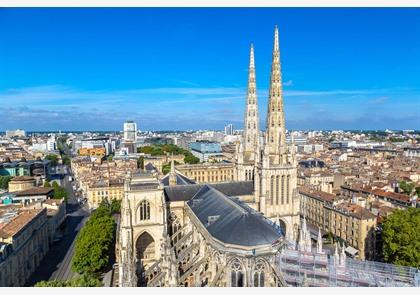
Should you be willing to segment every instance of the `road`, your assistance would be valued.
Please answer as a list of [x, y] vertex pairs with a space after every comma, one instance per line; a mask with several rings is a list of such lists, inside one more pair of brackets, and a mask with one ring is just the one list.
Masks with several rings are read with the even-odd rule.
[[[68, 193], [68, 199], [66, 208], [67, 212], [66, 228], [64, 236], [58, 243], [51, 245], [50, 249], [42, 261], [36, 272], [31, 277], [26, 285], [27, 286], [32, 286], [42, 280], [67, 280], [72, 278], [76, 275], [71, 271], [71, 262], [74, 252], [75, 240], [80, 230], [86, 222], [89, 215], [89, 211], [78, 204], [77, 199], [73, 192], [71, 184], [68, 180], [68, 176], [64, 176], [63, 183]], [[65, 167], [64, 169], [65, 173], [69, 172]]]

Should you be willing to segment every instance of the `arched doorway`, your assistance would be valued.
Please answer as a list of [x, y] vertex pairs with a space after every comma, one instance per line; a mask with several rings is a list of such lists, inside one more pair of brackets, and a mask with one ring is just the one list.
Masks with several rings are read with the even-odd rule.
[[155, 258], [155, 243], [153, 238], [148, 232], [144, 232], [137, 238], [136, 245], [136, 249], [137, 267], [136, 272], [138, 279], [139, 285], [145, 285], [146, 283], [143, 274], [147, 267]]

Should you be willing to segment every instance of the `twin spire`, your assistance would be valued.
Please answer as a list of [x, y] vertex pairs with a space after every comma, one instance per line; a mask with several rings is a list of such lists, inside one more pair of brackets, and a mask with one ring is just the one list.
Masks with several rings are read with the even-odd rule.
[[254, 51], [253, 44], [251, 44], [250, 51], [250, 58], [249, 69], [248, 82], [247, 99], [245, 112], [244, 141], [244, 152], [251, 155], [255, 151], [258, 146], [259, 142], [259, 125], [258, 106], [256, 90], [256, 77], [255, 70]]
[[[280, 59], [279, 38], [278, 27], [275, 25], [273, 51], [268, 104], [267, 121], [267, 126], [265, 140], [266, 153], [269, 155], [271, 164], [283, 164], [287, 159], [287, 151], [285, 129], [285, 121], [283, 103], [282, 83]], [[259, 145], [259, 124], [258, 107], [256, 89], [256, 76], [255, 71], [254, 48], [251, 43], [250, 52], [250, 58], [247, 97], [247, 101], [245, 113], [244, 140], [244, 152], [254, 152]]]

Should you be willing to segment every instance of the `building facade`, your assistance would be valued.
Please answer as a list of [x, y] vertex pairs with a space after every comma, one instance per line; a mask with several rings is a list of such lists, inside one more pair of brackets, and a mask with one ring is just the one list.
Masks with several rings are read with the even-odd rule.
[[93, 184], [87, 188], [86, 194], [89, 208], [97, 208], [100, 204], [105, 199], [109, 201], [116, 200], [122, 200], [124, 190], [124, 186], [122, 182], [102, 182]]
[[182, 174], [198, 183], [207, 183], [226, 182], [234, 180], [234, 163], [219, 162], [221, 163], [209, 163], [177, 165], [176, 168]]
[[133, 121], [128, 121], [126, 122], [125, 122], [123, 127], [124, 129], [124, 141], [135, 142], [137, 141], [137, 124]]
[[49, 248], [49, 226], [47, 218], [47, 208], [42, 209], [29, 209], [16, 211], [2, 212], [0, 226], [0, 286], [23, 286], [30, 276], [36, 269], [47, 252]]
[[368, 210], [356, 204], [345, 202], [341, 202], [332, 194], [321, 191], [300, 188], [299, 192], [301, 200], [301, 209], [309, 223], [314, 225], [326, 232], [330, 232], [335, 236], [343, 240], [348, 245], [358, 250], [357, 257], [361, 259], [373, 259], [375, 254], [375, 238], [376, 216]]

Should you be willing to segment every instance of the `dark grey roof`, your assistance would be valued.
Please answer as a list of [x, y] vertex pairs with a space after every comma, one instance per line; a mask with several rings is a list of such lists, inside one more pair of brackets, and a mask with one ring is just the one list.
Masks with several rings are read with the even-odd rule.
[[144, 168], [145, 168], [146, 172], [147, 171], [157, 170], [153, 164], [151, 163], [147, 163], [149, 164], [146, 164]]
[[187, 204], [206, 229], [213, 237], [222, 242], [228, 244], [250, 247], [255, 247], [272, 244], [284, 236], [279, 229], [278, 229], [260, 213], [246, 205], [245, 203], [236, 198], [229, 197], [209, 185], [204, 185]]
[[[254, 186], [253, 181], [240, 181], [236, 182], [218, 183], [211, 184], [207, 184], [228, 196], [238, 196], [249, 195], [253, 194], [254, 190]], [[180, 185], [169, 187], [164, 187], [165, 197], [167, 201], [187, 201], [191, 199], [205, 184], [191, 184], [189, 185]]]
[[[194, 184], [196, 183], [192, 180], [176, 172], [175, 171], [176, 175], [176, 184], [179, 185], [185, 185]], [[161, 180], [161, 184], [162, 182], [164, 186], [169, 186], [169, 177], [170, 173], [167, 173]]]

